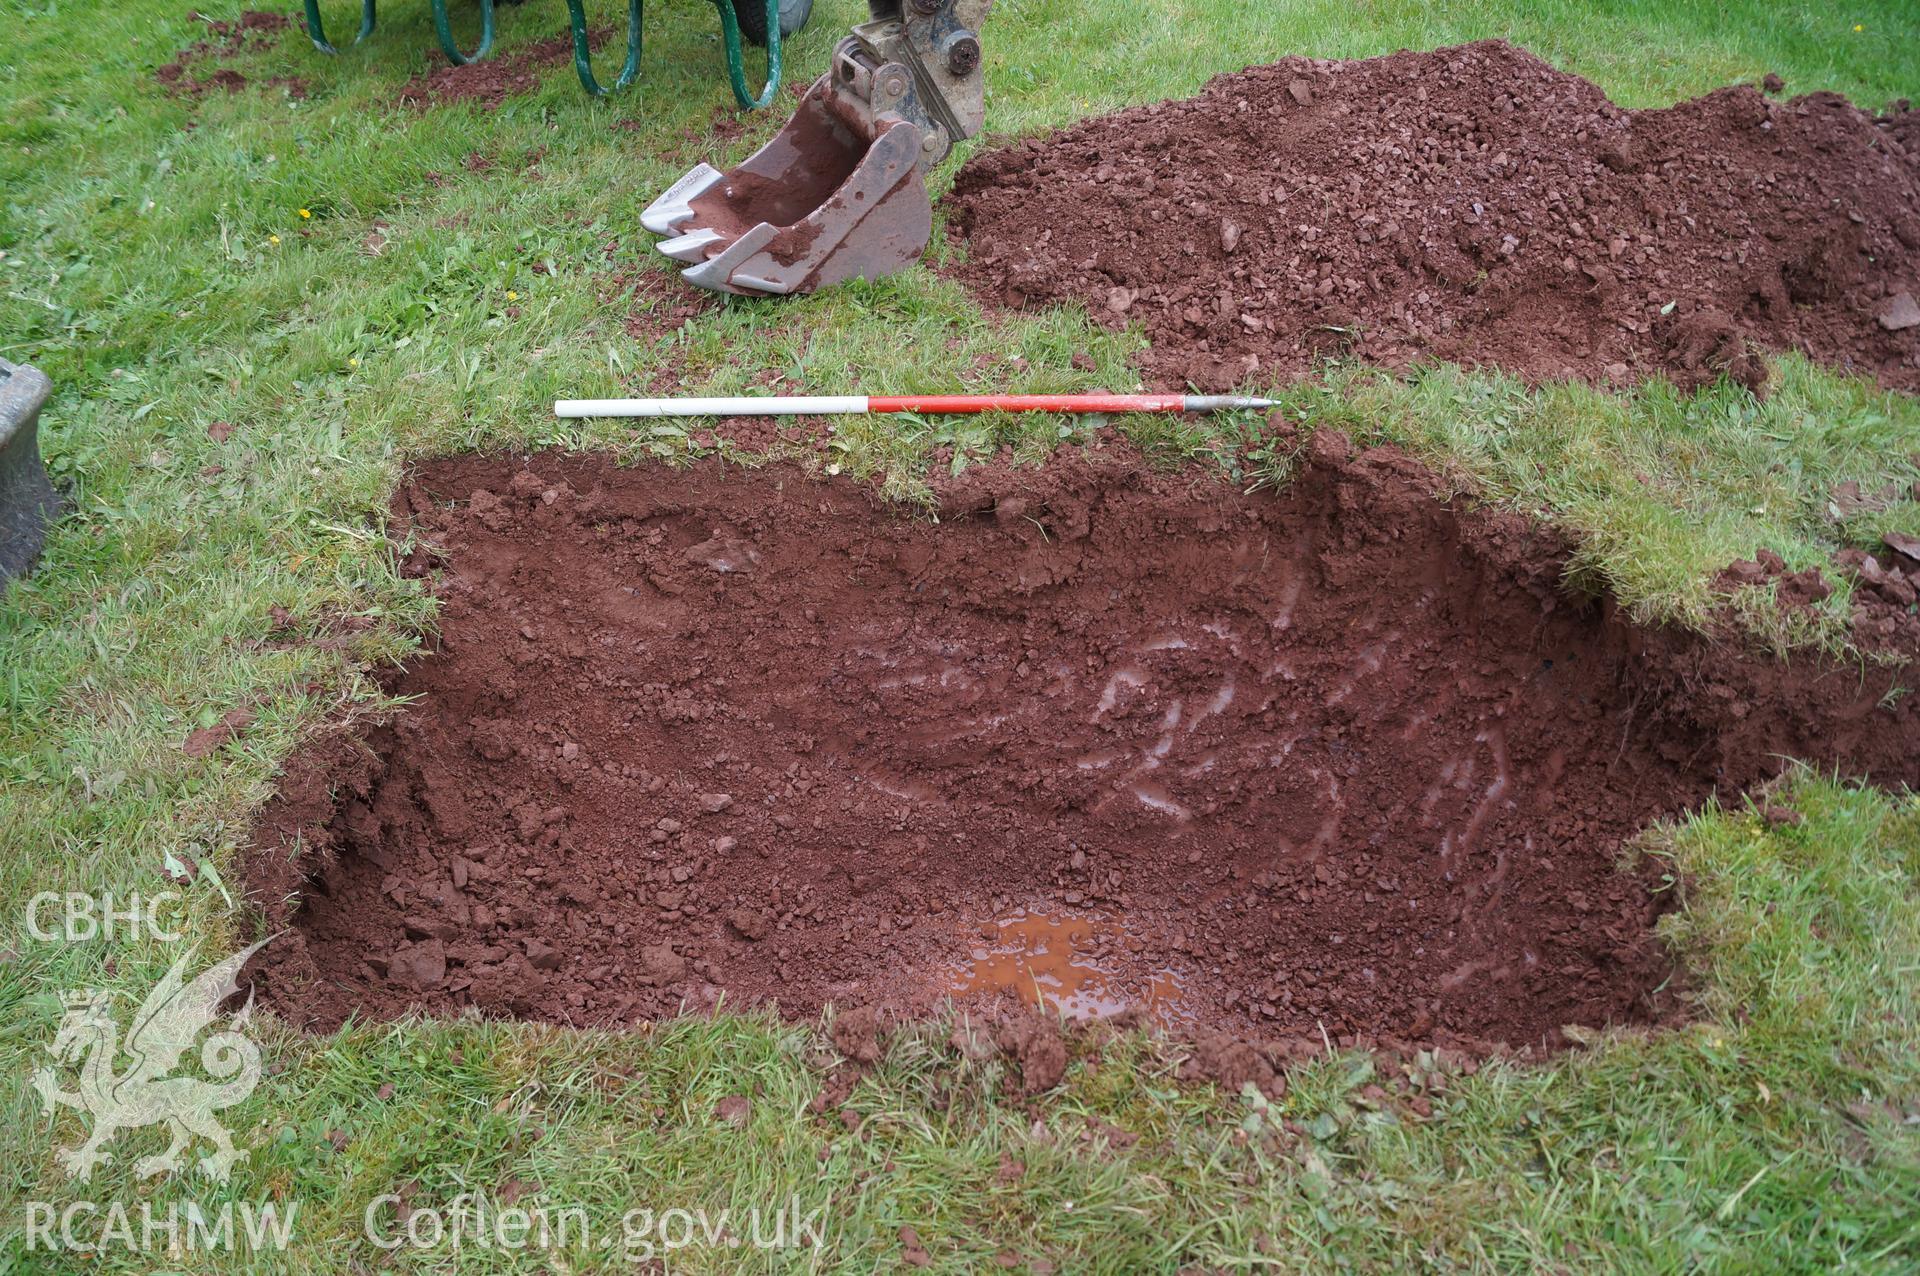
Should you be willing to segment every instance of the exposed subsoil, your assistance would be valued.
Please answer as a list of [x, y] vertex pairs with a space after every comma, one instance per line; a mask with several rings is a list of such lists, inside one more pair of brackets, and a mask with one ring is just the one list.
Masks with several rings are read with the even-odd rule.
[[1664, 110], [1622, 111], [1593, 84], [1499, 41], [1350, 62], [1291, 59], [1214, 79], [1197, 98], [1134, 108], [973, 158], [959, 173], [947, 207], [972, 253], [957, 273], [990, 300], [1015, 307], [1076, 301], [1106, 324], [1140, 323], [1153, 344], [1143, 366], [1153, 384], [1210, 388], [1304, 374], [1321, 357], [1345, 353], [1395, 366], [1426, 357], [1500, 366], [1529, 379], [1666, 376], [1689, 388], [1724, 374], [1759, 389], [1766, 371], [1754, 352], [1791, 350], [1910, 392], [1920, 381], [1920, 119], [1902, 103], [1878, 118], [1827, 92], [1778, 101], [1753, 87], [1730, 87]]
[[[469, 101], [491, 111], [510, 98], [537, 90], [549, 68], [571, 61], [573, 50], [570, 33], [548, 39], [532, 42], [508, 52], [462, 65], [442, 64], [404, 84], [397, 97], [401, 102], [418, 107], [439, 106]], [[588, 37], [590, 49], [598, 51], [605, 41], [608, 27], [590, 27]]]
[[[258, 964], [262, 997], [286, 1017], [319, 1025], [415, 1010], [619, 1024], [714, 1006], [776, 1002], [790, 1016], [837, 1004], [851, 1055], [885, 1016], [1040, 991], [1068, 1009], [1149, 1017], [1184, 1036], [1554, 1047], [1562, 1026], [1658, 1020], [1672, 967], [1648, 929], [1666, 904], [1657, 864], [1617, 869], [1621, 844], [1650, 821], [1762, 782], [1791, 755], [1892, 781], [1920, 782], [1920, 725], [1911, 696], [1880, 704], [1894, 672], [1769, 664], [1697, 636], [1629, 627], [1609, 604], [1563, 591], [1564, 545], [1518, 518], [1443, 502], [1433, 477], [1391, 449], [1349, 457], [1344, 438], [1322, 431], [1287, 489], [1247, 496], [1210, 478], [1152, 473], [1118, 445], [1021, 471], [996, 461], [945, 489], [940, 524], [903, 516], [865, 488], [780, 467], [620, 468], [594, 457], [460, 458], [422, 466], [397, 500], [398, 532], [418, 538], [406, 569], [433, 578], [444, 601], [437, 648], [395, 678], [416, 703], [382, 726], [320, 740], [293, 758], [257, 830], [249, 884], [271, 927], [292, 926]], [[1043, 1079], [1057, 1048], [1014, 1026], [1009, 1049]]]
[[[1920, 658], [1920, 614], [1916, 614], [1916, 603], [1920, 603], [1920, 538], [1890, 532], [1874, 553], [1860, 548], [1845, 548], [1835, 555], [1834, 569], [1852, 584], [1849, 628], [1855, 644], [1868, 653], [1910, 661]], [[1811, 610], [1831, 596], [1833, 589], [1821, 570], [1812, 567], [1794, 573], [1777, 553], [1762, 548], [1753, 559], [1733, 562], [1721, 574], [1719, 583], [1728, 590], [1772, 587], [1774, 604], [1787, 612]]]

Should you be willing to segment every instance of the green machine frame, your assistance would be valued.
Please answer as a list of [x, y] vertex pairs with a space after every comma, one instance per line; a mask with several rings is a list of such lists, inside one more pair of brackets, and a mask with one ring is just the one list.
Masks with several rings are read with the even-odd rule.
[[[757, 96], [752, 93], [747, 79], [742, 33], [732, 0], [713, 0], [719, 12], [731, 89], [741, 109], [763, 108], [773, 101], [781, 82], [780, 0], [767, 0], [767, 77]], [[603, 85], [594, 73], [583, 0], [567, 0], [576, 74], [585, 90], [596, 97], [628, 88], [638, 77], [643, 44], [643, 0], [628, 0], [627, 44], [624, 64], [611, 85]], [[456, 66], [483, 59], [491, 51], [495, 36], [494, 0], [478, 0], [481, 23], [479, 42], [472, 52], [462, 52], [452, 32], [446, 0], [430, 0], [436, 35], [444, 55]], [[317, 0], [303, 0], [309, 38], [321, 52], [332, 55], [340, 51], [327, 39]], [[361, 0], [361, 23], [353, 42], [355, 46], [369, 37], [377, 25], [376, 0]]]

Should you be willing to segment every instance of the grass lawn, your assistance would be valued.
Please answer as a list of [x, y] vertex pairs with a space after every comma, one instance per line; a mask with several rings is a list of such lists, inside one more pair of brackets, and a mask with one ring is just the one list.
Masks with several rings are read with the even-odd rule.
[[[1388, 1064], [1337, 1052], [1298, 1069], [1280, 1102], [1175, 1083], [1178, 1049], [1140, 1035], [1080, 1050], [1062, 1088], [1030, 1101], [1001, 1086], [1001, 1065], [959, 1060], [938, 1024], [904, 1034], [836, 1109], [810, 1111], [833, 1052], [818, 1027], [731, 1014], [622, 1034], [479, 1022], [363, 1024], [323, 1038], [256, 1021], [269, 1075], [224, 1120], [248, 1155], [225, 1185], [133, 1174], [164, 1136], [129, 1132], [89, 1184], [66, 1181], [54, 1156], [90, 1128], [69, 1108], [48, 1117], [33, 1086], [70, 988], [105, 987], [137, 1006], [180, 950], [148, 936], [42, 943], [25, 926], [36, 891], [177, 892], [203, 957], [235, 950], [251, 932], [232, 880], [251, 819], [295, 741], [335, 718], [381, 705], [368, 671], [412, 653], [433, 628], [433, 605], [399, 575], [382, 533], [385, 503], [408, 460], [462, 449], [607, 448], [638, 460], [690, 451], [679, 426], [556, 422], [549, 402], [677, 377], [690, 392], [741, 393], [771, 379], [818, 392], [1129, 388], [1136, 341], [1068, 312], [993, 319], [927, 268], [801, 300], [730, 303], [664, 335], [648, 319], [678, 287], [637, 222], [646, 201], [698, 159], [744, 156], [779, 120], [762, 113], [724, 143], [712, 127], [734, 116], [707, 0], [654, 0], [643, 79], [627, 96], [589, 101], [564, 63], [495, 111], [396, 106], [398, 86], [437, 63], [426, 6], [392, 3], [369, 44], [326, 60], [293, 28], [226, 62], [253, 82], [241, 93], [169, 97], [152, 72], [206, 32], [183, 0], [0, 0], [0, 353], [53, 377], [42, 446], [70, 501], [37, 573], [0, 596], [0, 1119], [0, 1270], [576, 1270], [627, 1265], [621, 1247], [379, 1249], [362, 1234], [367, 1207], [388, 1192], [431, 1207], [468, 1192], [556, 1211], [577, 1205], [596, 1243], [635, 1209], [820, 1209], [823, 1245], [768, 1252], [700, 1241], [671, 1255], [673, 1270], [899, 1269], [911, 1227], [936, 1269], [1173, 1270], [1177, 1268], [1915, 1271], [1920, 1259], [1920, 800], [1800, 773], [1775, 796], [1806, 819], [1774, 830], [1746, 809], [1717, 810], [1647, 836], [1684, 874], [1684, 906], [1667, 921], [1700, 1011], [1684, 1030], [1609, 1034], [1549, 1065]], [[1718, 568], [1767, 545], [1799, 569], [1894, 529], [1920, 534], [1920, 502], [1832, 518], [1832, 487], [1920, 481], [1920, 403], [1786, 358], [1764, 404], [1737, 390], [1599, 392], [1441, 369], [1407, 382], [1348, 367], [1277, 391], [1300, 419], [1403, 444], [1578, 536], [1578, 571], [1648, 620], [1702, 623]], [[1778, 71], [1795, 91], [1837, 88], [1868, 107], [1920, 93], [1920, 13], [1904, 0], [1544, 3], [1001, 0], [986, 29], [990, 129], [1007, 136], [1198, 88], [1210, 75], [1293, 53], [1342, 58], [1502, 35], [1644, 107]], [[290, 1248], [263, 1253], [51, 1253], [26, 1247], [30, 1202], [260, 1202], [298, 1209]], [[934, 448], [1041, 456], [1066, 434], [1057, 419], [859, 421], [837, 434], [833, 466], [920, 497]], [[1166, 462], [1220, 463], [1258, 422], [1117, 422]], [[1794, 632], [1751, 608], [1754, 641], [1845, 654], [1845, 590]], [[793, 78], [812, 78], [863, 5], [823, 0], [787, 58]], [[565, 27], [559, 5], [503, 7], [499, 57]], [[184, 737], [242, 705], [259, 711], [245, 736], [207, 758], [184, 755]], [[273, 607], [316, 635], [364, 618], [349, 645], [262, 645]], [[729, 1095], [752, 1096], [743, 1128], [712, 1117]], [[1239, 478], [1283, 481], [1284, 457]], [[328, 0], [337, 44], [352, 14]], [[304, 100], [266, 81], [300, 76]]]

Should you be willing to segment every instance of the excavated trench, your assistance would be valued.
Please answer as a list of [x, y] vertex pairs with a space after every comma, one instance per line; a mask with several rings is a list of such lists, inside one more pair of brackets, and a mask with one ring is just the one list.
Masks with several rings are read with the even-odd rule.
[[1650, 822], [1758, 783], [1795, 755], [1890, 781], [1920, 782], [1911, 697], [1880, 704], [1892, 674], [1751, 660], [1730, 643], [1631, 627], [1607, 604], [1563, 589], [1564, 545], [1522, 519], [1443, 501], [1430, 474], [1391, 450], [1349, 457], [1339, 436], [1322, 433], [1292, 485], [1249, 496], [1205, 477], [1153, 473], [1117, 446], [1020, 472], [996, 463], [946, 489], [939, 524], [901, 516], [863, 488], [786, 469], [623, 469], [594, 457], [462, 458], [425, 465], [398, 498], [411, 571], [434, 578], [444, 601], [438, 647], [395, 678], [414, 704], [380, 727], [318, 741], [293, 758], [257, 832], [250, 887], [285, 936], [257, 965], [264, 1001], [315, 1026], [415, 1010], [616, 1025], [714, 1006], [771, 1003], [793, 1016], [836, 1004], [910, 1013], [1021, 994], [1081, 1015], [1143, 1015], [1175, 1033], [1556, 1046], [1562, 1026], [1652, 1021], [1672, 1013], [1672, 965], [1651, 930], [1671, 898], [1657, 862], [1623, 867], [1622, 846]]

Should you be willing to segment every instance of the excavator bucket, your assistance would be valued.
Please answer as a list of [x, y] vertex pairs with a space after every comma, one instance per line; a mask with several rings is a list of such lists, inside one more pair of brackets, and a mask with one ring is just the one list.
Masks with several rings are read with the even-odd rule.
[[878, 278], [916, 262], [931, 236], [932, 214], [924, 174], [984, 122], [984, 94], [976, 29], [992, 0], [868, 0], [872, 21], [857, 26], [835, 51], [830, 70], [807, 91], [793, 117], [768, 143], [744, 162], [724, 172], [703, 163], [690, 171], [644, 210], [642, 224], [664, 238], [657, 246], [664, 255], [688, 264], [682, 275], [697, 286], [742, 295], [798, 294], [856, 278]]
[[688, 281], [710, 289], [746, 295], [803, 293], [853, 278], [874, 278], [902, 269], [920, 257], [931, 235], [931, 203], [918, 165], [924, 134], [908, 120], [891, 121], [869, 141], [834, 112], [830, 82], [824, 78], [807, 93], [795, 114], [773, 139], [742, 164], [723, 172], [703, 163], [688, 173], [644, 211], [641, 222], [649, 230], [669, 237], [657, 245], [667, 257], [692, 264], [682, 273]]

